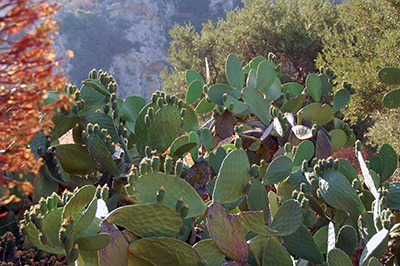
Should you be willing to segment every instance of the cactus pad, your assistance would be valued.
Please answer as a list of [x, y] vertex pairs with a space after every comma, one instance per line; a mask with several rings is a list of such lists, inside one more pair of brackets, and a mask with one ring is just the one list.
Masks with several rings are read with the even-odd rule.
[[247, 195], [247, 200], [249, 208], [252, 211], [258, 211], [262, 210], [263, 212], [264, 220], [268, 222], [270, 216], [269, 212], [268, 202], [269, 204], [268, 197], [268, 193], [264, 186], [262, 184], [258, 179], [251, 179], [251, 189], [249, 193]]
[[257, 70], [257, 89], [261, 92], [265, 92], [274, 82], [277, 77], [277, 73], [275, 70], [275, 65], [271, 61], [265, 60], [258, 65]]
[[311, 128], [307, 127], [303, 125], [297, 125], [291, 128], [292, 131], [298, 139], [303, 140], [309, 139], [313, 137], [312, 131]]
[[208, 91], [208, 96], [211, 100], [213, 102], [216, 104], [220, 105], [224, 105], [223, 98], [223, 96], [226, 92], [226, 94], [231, 96], [236, 99], [239, 99], [241, 96], [241, 92], [225, 84], [219, 83], [220, 84], [215, 84], [210, 87]]
[[116, 177], [118, 177], [120, 173], [112, 157], [112, 155], [109, 150], [105, 143], [100, 139], [100, 137], [95, 134], [90, 134], [86, 140], [85, 142], [90, 153], [96, 160], [98, 162], [107, 170], [113, 175]]
[[319, 102], [322, 94], [322, 82], [320, 78], [317, 74], [314, 73], [309, 75], [308, 76], [306, 79], [306, 89], [311, 96], [315, 102]]
[[350, 92], [346, 89], [339, 89], [335, 94], [333, 100], [333, 105], [332, 107], [333, 111], [337, 112], [348, 104], [350, 100]]
[[84, 175], [90, 173], [94, 171], [97, 165], [97, 163], [89, 153], [86, 147], [79, 144], [65, 144], [61, 145], [56, 145], [56, 151], [57, 157], [60, 162], [62, 167], [67, 173], [71, 174]]
[[279, 240], [274, 237], [272, 237], [267, 240], [264, 246], [264, 250], [262, 260], [262, 265], [279, 266], [292, 266], [293, 262], [291, 257], [284, 247], [281, 244]]
[[197, 71], [193, 70], [187, 70], [186, 73], [186, 80], [190, 85], [193, 81], [197, 80], [201, 82], [202, 84], [203, 85], [204, 85], [204, 81], [202, 77]]
[[273, 218], [271, 225], [270, 224], [271, 229], [278, 231], [278, 235], [281, 236], [289, 235], [293, 233], [298, 229], [301, 224], [303, 218], [300, 204], [295, 200], [291, 199], [284, 202], [279, 208]]
[[181, 197], [183, 197], [183, 201], [188, 204], [189, 209], [188, 218], [204, 214], [206, 206], [194, 188], [189, 183], [178, 177], [162, 173], [150, 173], [138, 179], [135, 184], [139, 202], [143, 204], [146, 203], [156, 203], [156, 195], [161, 186], [164, 186], [166, 191], [163, 203], [174, 209], [177, 201]]
[[338, 248], [345, 252], [351, 258], [356, 249], [358, 244], [358, 238], [357, 234], [355, 230], [352, 226], [346, 225], [342, 227], [341, 227], [338, 233], [336, 243], [336, 248]]
[[225, 259], [225, 255], [224, 254], [221, 250], [215, 243], [213, 239], [203, 239], [195, 244], [193, 247], [194, 248], [199, 252], [203, 260], [207, 262], [207, 265], [214, 266], [220, 266], [224, 260]]
[[245, 87], [242, 91], [243, 95], [243, 98], [251, 111], [258, 117], [265, 126], [268, 126], [270, 122], [271, 117], [268, 111], [270, 107], [270, 103], [266, 101], [263, 97], [258, 91], [254, 89], [249, 87]]
[[276, 184], [286, 179], [291, 173], [293, 166], [292, 160], [289, 158], [285, 156], [280, 156], [276, 158], [275, 158], [268, 167], [265, 174], [263, 178], [263, 184], [266, 185], [271, 185]]
[[129, 249], [130, 253], [151, 263], [154, 265], [177, 266], [196, 266], [200, 265], [201, 261], [199, 254], [196, 250], [189, 245], [179, 240], [173, 238], [161, 237], [153, 237], [149, 238], [144, 238], [134, 241], [130, 244]]
[[78, 238], [75, 242], [81, 250], [90, 252], [93, 251], [98, 251], [106, 247], [110, 242], [110, 235], [107, 233], [100, 233], [95, 235]]
[[400, 85], [400, 68], [396, 67], [383, 67], [378, 73], [379, 80], [388, 85]]
[[395, 89], [385, 94], [383, 98], [383, 104], [386, 108], [390, 108], [391, 109], [400, 107], [400, 100], [399, 102], [400, 96], [400, 89]]
[[345, 132], [343, 130], [339, 129], [333, 129], [333, 130], [329, 132], [329, 133], [331, 137], [331, 141], [332, 151], [336, 151], [343, 147], [346, 144], [347, 140], [347, 136]]
[[244, 76], [241, 63], [237, 56], [234, 54], [230, 54], [227, 59], [226, 64], [226, 74], [228, 82], [230, 86], [237, 89], [237, 90], [241, 90], [243, 88], [244, 84]]
[[303, 140], [299, 145], [295, 154], [294, 153], [293, 164], [295, 166], [300, 166], [304, 160], [309, 161], [314, 155], [315, 151], [314, 144], [309, 140]]
[[380, 258], [383, 253], [384, 253], [386, 249], [388, 244], [389, 232], [387, 229], [384, 228], [381, 230], [372, 237], [367, 243], [361, 255], [360, 259], [360, 263], [359, 265], [363, 266], [368, 264], [368, 262], [371, 257], [375, 257]]
[[331, 121], [334, 117], [334, 113], [333, 108], [326, 104], [322, 105], [318, 102], [314, 102], [304, 107], [297, 112], [298, 116], [298, 121], [301, 121], [302, 118], [318, 123], [320, 125], [324, 125]]
[[241, 149], [237, 149], [229, 153], [222, 162], [221, 167], [218, 174], [212, 197], [213, 198], [213, 202], [226, 203], [234, 202], [244, 195], [245, 195], [243, 190], [245, 185], [249, 182], [250, 176], [250, 166], [247, 155], [245, 151]]
[[268, 237], [275, 236], [278, 232], [272, 229], [265, 225], [264, 216], [262, 211], [257, 211], [255, 212], [241, 212], [239, 216], [243, 224], [251, 231], [259, 235]]
[[70, 200], [68, 201], [63, 210], [62, 217], [62, 219], [66, 219], [67, 217], [74, 216], [81, 212], [83, 208], [84, 208], [91, 202], [94, 197], [96, 192], [96, 188], [91, 185], [87, 185], [82, 187], [74, 193]]
[[179, 231], [182, 227], [182, 220], [175, 211], [175, 210], [168, 206], [163, 204], [157, 204], [139, 204], [120, 207], [110, 213], [105, 220], [108, 222], [124, 228], [141, 237], [152, 237], [156, 236], [175, 237], [179, 235]]
[[331, 250], [330, 250], [327, 256], [327, 259], [329, 266], [351, 266], [353, 265], [350, 259], [346, 254], [346, 253], [339, 249], [335, 248]]
[[381, 158], [383, 163], [382, 168], [382, 170], [379, 176], [380, 176], [381, 182], [384, 182], [390, 178], [396, 169], [398, 164], [397, 155], [393, 148], [388, 144], [384, 144], [380, 147], [378, 155]]
[[203, 91], [203, 84], [202, 82], [198, 80], [195, 80], [191, 82], [188, 88], [185, 101], [188, 104], [190, 104], [194, 102], [202, 95]]

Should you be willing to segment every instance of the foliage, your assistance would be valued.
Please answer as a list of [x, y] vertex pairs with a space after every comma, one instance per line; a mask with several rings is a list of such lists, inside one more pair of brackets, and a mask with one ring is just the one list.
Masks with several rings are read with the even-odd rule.
[[74, 13], [68, 13], [63, 20], [60, 28], [60, 32], [66, 35], [67, 41], [66, 47], [74, 51], [75, 56], [71, 61], [73, 67], [68, 74], [69, 78], [74, 84], [78, 84], [84, 79], [86, 74], [94, 67], [100, 69], [100, 68], [107, 69], [109, 68], [113, 57], [118, 54], [124, 53], [133, 47], [133, 44], [124, 37], [119, 26], [109, 24], [105, 19], [90, 12], [85, 12], [81, 10], [75, 10]]
[[[358, 176], [353, 167], [346, 159], [331, 159], [332, 151], [355, 144], [354, 135], [347, 124], [336, 117], [347, 104], [354, 89], [346, 82], [342, 89], [333, 92], [336, 77], [332, 70], [323, 68], [307, 76], [306, 87], [294, 82], [280, 84], [281, 68], [275, 64], [276, 56], [270, 53], [267, 58], [257, 57], [243, 67], [237, 56], [231, 53], [226, 60], [226, 83], [206, 83], [200, 74], [192, 70], [185, 72], [189, 86], [185, 102], [173, 95], [162, 92], [154, 93], [148, 105], [141, 97], [131, 96], [122, 101], [115, 96], [117, 86], [113, 78], [103, 71], [92, 70], [80, 89], [69, 85], [64, 91], [74, 99], [71, 111], [62, 110], [53, 118], [55, 126], [50, 137], [54, 140], [68, 130], [73, 128], [74, 144], [46, 144], [46, 136], [42, 134], [30, 145], [46, 163], [37, 177], [37, 183], [44, 176], [61, 184], [68, 179], [81, 186], [72, 192], [64, 191], [60, 197], [54, 193], [41, 199], [25, 213], [20, 225], [21, 232], [39, 249], [66, 256], [70, 266], [77, 260], [80, 265], [127, 264], [158, 265], [162, 262], [171, 265], [221, 265], [224, 261], [244, 265], [291, 265], [294, 259], [322, 264], [327, 260], [333, 265], [351, 264], [351, 258], [362, 241], [368, 248], [364, 249], [358, 262], [363, 266], [372, 258], [379, 258], [387, 248], [397, 249], [397, 229], [395, 209], [400, 207], [397, 197], [399, 184], [386, 182], [397, 168], [397, 155], [390, 145], [384, 144], [377, 154], [365, 163], [360, 150], [361, 143], [356, 142], [356, 153], [362, 169], [362, 176]], [[199, 130], [195, 113], [212, 112], [212, 119]], [[201, 228], [200, 241], [193, 236], [194, 228]], [[193, 110], [187, 103], [203, 98]], [[177, 136], [182, 127], [188, 134]]]
[[317, 61], [318, 64], [326, 64], [335, 69], [340, 77], [339, 82], [345, 79], [353, 84], [357, 91], [345, 112], [346, 116], [354, 122], [358, 119], [367, 120], [379, 112], [383, 112], [382, 97], [389, 90], [388, 86], [378, 81], [376, 77], [377, 73], [382, 67], [389, 66], [398, 66], [399, 62], [399, 47], [398, 43], [399, 35], [399, 27], [398, 22], [400, 17], [398, 1], [373, 1], [351, 0], [340, 5], [338, 8], [340, 15], [338, 19], [338, 23], [332, 28], [327, 28], [324, 32], [323, 37], [324, 48]]
[[37, 2], [27, 1], [10, 0], [1, 2], [0, 10], [4, 14], [0, 19], [1, 28], [0, 59], [1, 64], [0, 111], [0, 182], [1, 190], [0, 197], [1, 205], [20, 200], [14, 195], [10, 195], [8, 188], [12, 189], [18, 185], [24, 194], [31, 192], [32, 187], [29, 182], [19, 182], [7, 173], [29, 172], [37, 173], [42, 164], [42, 160], [36, 160], [27, 145], [40, 131], [48, 132], [53, 123], [51, 119], [57, 106], [69, 107], [69, 99], [64, 95], [60, 94], [58, 98], [50, 101], [46, 99], [51, 91], [56, 91], [63, 87], [66, 81], [57, 67], [60, 60], [56, 59], [52, 46], [54, 33], [57, 33], [56, 23], [52, 16], [59, 8], [55, 5], [49, 5], [42, 1]]
[[322, 49], [321, 32], [325, 25], [330, 26], [335, 22], [336, 14], [334, 6], [328, 2], [316, 0], [288, 1], [265, 1], [254, 0], [250, 1], [243, 1], [245, 7], [227, 12], [226, 20], [220, 20], [216, 23], [210, 22], [204, 24], [200, 33], [196, 33], [192, 24], [181, 26], [176, 25], [170, 32], [172, 39], [168, 59], [171, 63], [171, 67], [165, 69], [160, 76], [165, 79], [162, 86], [165, 90], [176, 91], [185, 87], [185, 73], [186, 69], [192, 69], [206, 77], [204, 58], [207, 58], [210, 65], [210, 79], [212, 83], [225, 82], [226, 80], [224, 73], [225, 65], [225, 58], [231, 53], [237, 54], [240, 60], [247, 63], [254, 57], [260, 55], [266, 55], [269, 51], [273, 51], [282, 63], [284, 81], [294, 80], [298, 82], [303, 83], [306, 76], [316, 70], [314, 60]]

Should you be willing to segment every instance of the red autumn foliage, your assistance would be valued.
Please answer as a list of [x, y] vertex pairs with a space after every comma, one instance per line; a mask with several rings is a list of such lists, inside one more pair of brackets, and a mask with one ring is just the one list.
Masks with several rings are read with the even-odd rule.
[[62, 77], [62, 72], [58, 69], [60, 60], [56, 58], [52, 45], [54, 34], [57, 34], [57, 25], [53, 16], [59, 8], [56, 4], [50, 5], [44, 1], [20, 0], [6, 0], [0, 2], [0, 54], [0, 173], [9, 171], [14, 172], [23, 171], [37, 173], [41, 165], [41, 160], [35, 160], [27, 145], [38, 132], [42, 130], [48, 133], [55, 107], [63, 105], [68, 109], [69, 103], [69, 98], [65, 96], [50, 104], [45, 104], [46, 95], [49, 90], [57, 91], [63, 88], [66, 82], [66, 78]]

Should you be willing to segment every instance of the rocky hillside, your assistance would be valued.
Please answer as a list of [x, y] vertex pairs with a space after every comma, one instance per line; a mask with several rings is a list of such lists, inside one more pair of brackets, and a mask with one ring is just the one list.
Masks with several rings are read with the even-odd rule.
[[78, 86], [92, 68], [102, 68], [114, 76], [119, 85], [119, 97], [123, 98], [130, 95], [140, 95], [149, 101], [151, 94], [162, 84], [158, 74], [167, 64], [166, 60], [169, 43], [169, 36], [168, 32], [176, 22], [181, 23], [190, 19], [197, 26], [211, 18], [224, 15], [224, 9], [231, 9], [242, 3], [238, 0], [117, 0], [57, 0], [64, 9], [59, 14], [59, 20], [63, 21], [56, 43], [56, 48], [60, 56], [65, 55], [67, 48], [74, 51], [75, 57], [67, 60], [66, 67], [70, 79]]

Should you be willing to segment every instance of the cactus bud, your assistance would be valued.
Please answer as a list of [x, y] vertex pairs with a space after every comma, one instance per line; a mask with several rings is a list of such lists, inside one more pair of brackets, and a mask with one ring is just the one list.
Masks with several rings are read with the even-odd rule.
[[138, 176], [138, 171], [137, 169], [133, 164], [130, 170], [128, 178], [129, 178], [129, 184], [132, 186], [134, 186], [134, 182], [135, 182]]
[[333, 167], [337, 172], [339, 170], [340, 166], [340, 161], [337, 159], [335, 159], [333, 163]]
[[72, 248], [72, 249], [67, 258], [68, 262], [68, 265], [73, 262], [75, 262], [78, 258], [80, 252], [78, 248]]
[[96, 189], [96, 194], [95, 192], [96, 198], [96, 199], [100, 199], [101, 197], [101, 187], [99, 184]]
[[164, 166], [164, 171], [167, 175], [168, 174], [172, 171], [173, 164], [173, 161], [171, 157], [167, 155], [165, 159]]
[[263, 158], [260, 162], [260, 166], [262, 167], [266, 167], [266, 163], [264, 159]]
[[327, 160], [327, 166], [330, 170], [333, 166], [334, 164], [334, 161], [332, 157], [329, 157]]
[[302, 192], [299, 192], [298, 195], [297, 199], [299, 203], [302, 202], [305, 196], [306, 195]]
[[114, 120], [118, 118], [119, 114], [118, 109], [114, 109], [116, 110], [113, 110], [112, 115], [112, 117]]
[[322, 65], [319, 70], [321, 74], [324, 74], [325, 73], [325, 69]]
[[247, 183], [246, 184], [243, 188], [243, 193], [247, 195], [250, 191], [251, 189], [251, 184], [252, 186], [251, 181], [250, 181]]
[[157, 105], [160, 109], [161, 108], [164, 106], [164, 99], [160, 97], [159, 97], [157, 101]]
[[296, 190], [295, 189], [292, 193], [292, 199], [298, 200], [297, 199], [299, 195], [299, 192]]
[[149, 116], [151, 120], [154, 116], [154, 108], [153, 107], [149, 107], [147, 111], [148, 116], [149, 114]]
[[45, 199], [42, 197], [39, 201], [40, 208], [40, 212], [43, 216], [44, 215], [47, 213], [48, 209], [48, 207]]
[[223, 102], [226, 102], [228, 98], [228, 94], [226, 93], [224, 93], [223, 96]]
[[307, 187], [306, 183], [301, 183], [300, 186], [300, 191], [304, 193], [306, 193], [307, 189]]
[[257, 178], [259, 175], [259, 167], [255, 164], [253, 164], [250, 169], [250, 172], [249, 173], [251, 177]]
[[363, 150], [362, 149], [362, 145], [360, 140], [357, 140], [355, 144], [356, 152]]
[[103, 109], [103, 113], [106, 114], [108, 114], [110, 110], [110, 106], [107, 104], [106, 104]]
[[39, 241], [44, 245], [51, 245], [51, 244], [46, 235], [42, 232], [40, 233], [39, 234]]
[[[277, 65], [279, 66], [276, 66], [275, 70], [276, 72], [280, 72], [281, 70], [281, 65]], [[276, 56], [275, 59], [276, 61]], [[274, 62], [275, 62], [275, 61], [274, 60]]]
[[109, 188], [107, 184], [105, 184], [101, 190], [101, 200], [102, 198], [105, 202], [108, 199], [109, 195]]
[[308, 163], [306, 159], [304, 159], [301, 166], [301, 170], [303, 173], [307, 172], [308, 168]]
[[236, 138], [234, 142], [234, 144], [236, 149], [240, 149], [242, 145], [242, 143], [241, 138]]
[[291, 147], [290, 143], [285, 143], [284, 148], [285, 152], [288, 153], [290, 152], [291, 148]]
[[157, 156], [153, 156], [152, 159], [151, 163], [152, 169], [153, 172], [157, 172], [159, 170], [160, 158]]
[[147, 113], [144, 118], [144, 121], [147, 126], [150, 127], [151, 120], [149, 115]]
[[179, 109], [182, 109], [183, 107], [183, 102], [184, 101], [180, 100], [179, 99], [178, 104]]
[[390, 220], [386, 219], [385, 219], [383, 220], [382, 221], [382, 225], [385, 229], [390, 230], [391, 229], [391, 225]]
[[118, 104], [116, 100], [115, 100], [111, 102], [111, 106], [112, 110], [116, 110], [118, 108]]
[[183, 198], [182, 196], [180, 199], [179, 198], [176, 204], [175, 209], [177, 213], [180, 213], [184, 205]]
[[147, 164], [145, 160], [142, 160], [139, 165], [139, 171], [142, 177], [143, 176], [147, 174]]
[[183, 169], [183, 162], [181, 158], [179, 158], [176, 163], [175, 168], [175, 176], [176, 176], [180, 177], [182, 173]]
[[298, 147], [299, 146], [294, 146], [292, 150], [292, 153], [295, 154], [296, 154]]
[[184, 108], [182, 108], [180, 114], [181, 117], [184, 117], [186, 113], [186, 109]]
[[322, 176], [322, 172], [319, 166], [318, 165], [318, 164], [314, 166], [314, 173], [319, 176], [321, 177]]
[[161, 187], [157, 192], [156, 199], [157, 203], [161, 204], [163, 201], [164, 200], [166, 191], [164, 187], [162, 185]]
[[179, 234], [179, 235], [184, 236], [188, 231], [188, 227], [186, 226], [184, 226], [180, 229]]
[[116, 151], [116, 147], [114, 145], [116, 144], [112, 143], [110, 147], [110, 152], [113, 156]]
[[151, 99], [153, 104], [157, 104], [156, 103], [158, 99], [158, 95], [155, 93], [153, 93]]
[[185, 219], [189, 212], [189, 209], [188, 204], [185, 204], [181, 210], [180, 212], [180, 216], [182, 220]]
[[151, 155], [151, 147], [150, 146], [146, 146], [145, 149], [145, 153], [146, 157], [150, 157]]

